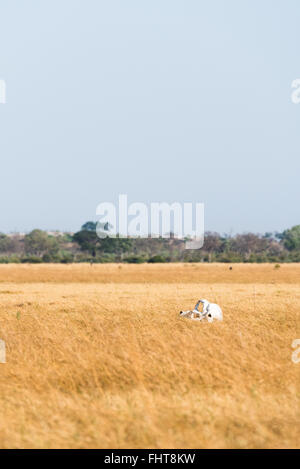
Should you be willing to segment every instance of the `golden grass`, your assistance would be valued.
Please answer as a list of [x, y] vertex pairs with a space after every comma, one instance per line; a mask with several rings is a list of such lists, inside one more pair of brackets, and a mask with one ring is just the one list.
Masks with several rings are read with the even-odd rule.
[[[76, 265], [0, 266], [0, 338], [7, 342], [7, 364], [0, 364], [0, 448], [33, 448], [176, 448], [283, 448], [300, 447], [300, 366], [291, 362], [291, 342], [300, 336], [300, 265], [284, 265], [278, 270], [272, 265], [234, 265], [232, 272], [227, 265], [172, 264], [168, 265]], [[191, 308], [200, 296], [220, 303], [224, 312], [224, 323], [198, 323], [178, 317], [178, 311]]]

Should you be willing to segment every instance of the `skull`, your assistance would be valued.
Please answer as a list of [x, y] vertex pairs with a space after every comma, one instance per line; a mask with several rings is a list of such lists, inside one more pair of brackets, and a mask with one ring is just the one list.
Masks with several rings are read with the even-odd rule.
[[[194, 310], [186, 311], [181, 311], [179, 316], [183, 316], [189, 318], [189, 319], [200, 320], [200, 321], [206, 318], [209, 323], [213, 322], [215, 318], [217, 320], [222, 320], [223, 316], [222, 311], [219, 305], [213, 303], [209, 303], [206, 299], [201, 299], [196, 303]], [[198, 310], [201, 303], [203, 306], [202, 311]]]
[[219, 305], [213, 303], [209, 303], [207, 309], [206, 317], [208, 322], [213, 322], [214, 320], [218, 320], [222, 321], [223, 319], [223, 314], [221, 309]]

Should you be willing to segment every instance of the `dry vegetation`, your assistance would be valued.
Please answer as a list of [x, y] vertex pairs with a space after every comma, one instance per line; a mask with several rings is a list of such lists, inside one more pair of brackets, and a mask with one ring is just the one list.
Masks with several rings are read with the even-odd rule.
[[[234, 265], [231, 272], [227, 264], [167, 265], [80, 265], [0, 266], [0, 337], [7, 343], [7, 363], [0, 365], [0, 447], [29, 448], [79, 447], [122, 448], [209, 448], [241, 448], [300, 447], [300, 366], [291, 362], [291, 342], [300, 335], [300, 265], [282, 265], [278, 270], [272, 265]], [[178, 317], [178, 310], [191, 308], [200, 296], [220, 303], [224, 311], [225, 322], [212, 324], [193, 322]]]

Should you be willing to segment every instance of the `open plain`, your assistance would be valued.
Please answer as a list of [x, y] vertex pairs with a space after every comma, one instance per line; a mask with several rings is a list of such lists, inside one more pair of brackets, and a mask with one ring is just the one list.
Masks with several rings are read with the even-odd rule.
[[[227, 264], [150, 264], [134, 265], [114, 264], [90, 265], [86, 264], [66, 265], [43, 264], [39, 265], [0, 265], [0, 338], [6, 342], [6, 364], [0, 364], [0, 448], [287, 448], [300, 447], [300, 365], [292, 362], [292, 341], [300, 336], [300, 264], [271, 265], [233, 264], [232, 271]], [[225, 321], [212, 323], [191, 321], [178, 317], [179, 310], [192, 308], [200, 297], [222, 305]]]

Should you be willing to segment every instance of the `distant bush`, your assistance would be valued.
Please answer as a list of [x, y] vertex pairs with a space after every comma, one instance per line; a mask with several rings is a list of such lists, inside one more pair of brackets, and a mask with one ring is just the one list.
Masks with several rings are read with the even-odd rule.
[[170, 259], [160, 255], [156, 255], [152, 257], [148, 260], [148, 263], [163, 263], [170, 262]]
[[226, 263], [238, 263], [243, 262], [243, 258], [241, 255], [231, 252], [226, 253], [220, 254], [217, 258], [218, 263], [219, 262]]
[[74, 256], [71, 254], [65, 254], [60, 258], [60, 262], [66, 264], [75, 262], [74, 261]]
[[9, 257], [0, 257], [0, 264], [7, 264], [11, 261], [9, 261]]
[[132, 264], [139, 264], [144, 263], [146, 262], [144, 258], [136, 256], [130, 256], [126, 258], [125, 257], [124, 262]]
[[43, 263], [43, 259], [41, 257], [35, 256], [28, 256], [21, 258], [21, 262], [24, 263], [29, 263], [34, 264]]
[[53, 256], [52, 256], [48, 254], [44, 254], [42, 258], [42, 262], [47, 263], [52, 263], [53, 261]]

